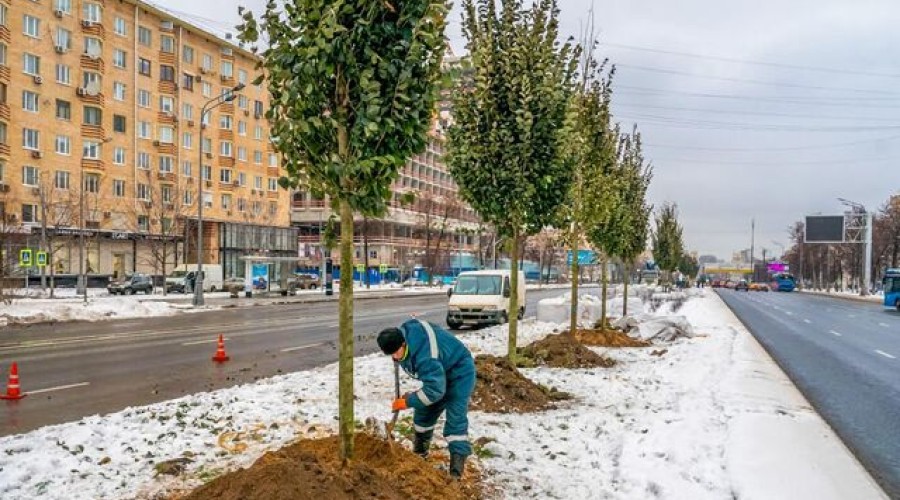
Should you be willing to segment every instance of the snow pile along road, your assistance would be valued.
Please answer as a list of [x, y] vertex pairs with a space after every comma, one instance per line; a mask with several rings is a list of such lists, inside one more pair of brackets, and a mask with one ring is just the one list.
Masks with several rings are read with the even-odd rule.
[[89, 298], [86, 305], [81, 298], [51, 299], [16, 299], [10, 304], [0, 304], [0, 325], [13, 324], [29, 324], [58, 321], [96, 321], [108, 319], [119, 319], [170, 316], [183, 312], [194, 311], [189, 304], [175, 304], [154, 300], [146, 300], [130, 296], [122, 297]]

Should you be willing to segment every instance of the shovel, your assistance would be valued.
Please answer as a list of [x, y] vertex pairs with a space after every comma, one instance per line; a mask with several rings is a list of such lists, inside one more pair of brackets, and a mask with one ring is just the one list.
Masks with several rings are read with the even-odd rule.
[[[391, 421], [385, 424], [385, 428], [388, 440], [393, 446], [393, 435], [392, 433], [398, 418], [399, 411], [393, 411], [393, 415]], [[394, 360], [394, 376], [395, 396], [397, 400], [400, 396], [399, 373], [399, 363]]]

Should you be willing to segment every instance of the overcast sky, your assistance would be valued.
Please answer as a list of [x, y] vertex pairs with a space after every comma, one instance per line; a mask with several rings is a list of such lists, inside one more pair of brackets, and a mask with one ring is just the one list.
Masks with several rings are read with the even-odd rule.
[[[786, 227], [809, 213], [839, 214], [843, 209], [838, 196], [875, 208], [900, 191], [900, 32], [900, 0], [679, 0], [560, 0], [563, 34], [578, 37], [592, 4], [602, 45], [599, 52], [617, 66], [614, 103], [615, 118], [627, 128], [636, 122], [644, 136], [646, 156], [653, 162], [655, 174], [650, 195], [655, 206], [669, 200], [678, 203], [688, 249], [730, 260], [733, 252], [750, 246], [750, 220], [756, 219], [756, 256], [762, 247], [778, 253], [789, 244]], [[228, 30], [238, 22], [237, 5], [261, 10], [266, 0], [154, 0], [188, 20], [218, 31]], [[455, 49], [461, 52], [466, 42], [459, 36], [459, 9], [454, 9], [448, 34]]]

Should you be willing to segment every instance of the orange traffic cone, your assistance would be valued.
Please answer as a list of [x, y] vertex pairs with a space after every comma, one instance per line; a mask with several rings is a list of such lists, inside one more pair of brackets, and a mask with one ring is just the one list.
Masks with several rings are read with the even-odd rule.
[[217, 350], [215, 354], [212, 358], [213, 361], [220, 363], [227, 361], [231, 358], [227, 355], [225, 351], [223, 335], [221, 333], [218, 338], [218, 343]]
[[20, 389], [18, 371], [16, 362], [13, 362], [11, 366], [7, 390], [6, 395], [0, 395], [0, 399], [7, 400], [18, 400], [28, 395], [21, 393]]

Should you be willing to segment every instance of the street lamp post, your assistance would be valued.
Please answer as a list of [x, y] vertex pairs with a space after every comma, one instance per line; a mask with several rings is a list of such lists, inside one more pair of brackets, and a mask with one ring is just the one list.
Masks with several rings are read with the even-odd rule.
[[863, 282], [860, 288], [860, 295], [865, 296], [869, 295], [869, 289], [871, 282], [872, 252], [872, 244], [873, 216], [871, 212], [867, 211], [863, 204], [842, 198], [838, 198], [843, 204], [860, 211], [865, 217], [865, 235], [863, 239], [864, 247], [864, 257]]
[[205, 102], [201, 109], [200, 120], [199, 143], [199, 158], [198, 167], [200, 172], [198, 186], [198, 202], [197, 243], [196, 247], [197, 255], [197, 267], [195, 278], [193, 306], [198, 307], [205, 305], [203, 291], [203, 206], [204, 202], [203, 191], [203, 141], [204, 121], [207, 114], [217, 107], [227, 102], [232, 102], [237, 96], [237, 92], [240, 92], [246, 86], [242, 83], [240, 83], [232, 88], [230, 92], [212, 98]]

